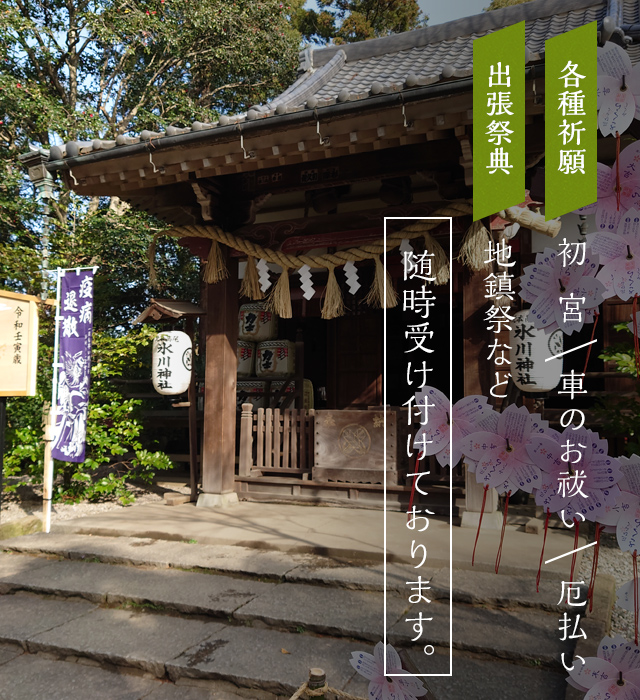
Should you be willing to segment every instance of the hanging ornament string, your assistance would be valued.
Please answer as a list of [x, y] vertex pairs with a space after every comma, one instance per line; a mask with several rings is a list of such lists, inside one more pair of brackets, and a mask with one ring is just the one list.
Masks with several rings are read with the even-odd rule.
[[620, 211], [621, 193], [619, 166], [620, 144], [620, 134], [616, 131], [616, 192], [616, 197], [617, 211]]
[[640, 341], [638, 337], [638, 323], [637, 319], [638, 305], [638, 296], [636, 293], [634, 296], [632, 308], [632, 316], [634, 343], [634, 355], [637, 379], [640, 378]]
[[475, 539], [472, 557], [472, 566], [474, 566], [475, 555], [482, 522], [483, 517], [486, 503], [487, 494], [489, 486], [485, 484], [482, 503], [477, 531]]
[[541, 571], [543, 560], [546, 542], [548, 530], [549, 521], [551, 513], [549, 509], [547, 509], [544, 527], [544, 534], [542, 548], [539, 563], [539, 568], [537, 573], [536, 582], [536, 592], [540, 593], [539, 592], [539, 587], [541, 576]]
[[572, 558], [570, 574], [570, 581], [574, 581], [574, 574], [576, 562], [577, 554], [576, 550], [577, 550], [579, 542], [579, 522], [575, 517], [573, 520], [575, 529], [574, 536], [574, 552]]
[[637, 647], [638, 645], [638, 615], [639, 611], [638, 600], [638, 577], [637, 554], [637, 550], [634, 550], [633, 555], [633, 581], [634, 603], [634, 642]]
[[[412, 224], [397, 232], [390, 233], [383, 239], [355, 248], [317, 255], [295, 255], [264, 247], [247, 239], [228, 233], [214, 225], [188, 225], [178, 227], [156, 234], [149, 248], [150, 283], [153, 287], [157, 281], [153, 263], [157, 241], [160, 236], [169, 236], [177, 238], [204, 238], [212, 241], [212, 248], [205, 273], [205, 282], [215, 283], [226, 277], [226, 270], [222, 269], [220, 259], [214, 251], [221, 243], [249, 256], [292, 269], [298, 269], [304, 265], [314, 268], [330, 268], [344, 265], [347, 261], [359, 261], [379, 258], [385, 251], [393, 250], [405, 239], [424, 237], [427, 249], [435, 255], [434, 265], [436, 276], [436, 284], [446, 284], [449, 279], [449, 267], [441, 264], [448, 259], [441, 246], [428, 233], [443, 222], [435, 219], [431, 221], [422, 221]], [[472, 214], [472, 206], [465, 202], [458, 203], [454, 202], [433, 213], [432, 217], [457, 217]], [[533, 216], [539, 216], [532, 213], [526, 211]]]
[[[594, 340], [595, 332], [599, 317], [599, 312], [597, 307], [594, 312], [594, 322], [591, 336], [590, 341], [592, 342]], [[592, 345], [591, 344], [588, 346], [583, 373], [586, 376], [587, 367], [589, 360], [591, 352]]]
[[[407, 522], [409, 522], [410, 516], [412, 512], [414, 498], [416, 485], [417, 477], [414, 477], [411, 490], [410, 499], [408, 510], [408, 515]], [[414, 472], [417, 474], [420, 461], [424, 454], [420, 452], [416, 460]]]
[[512, 491], [508, 491], [506, 495], [504, 509], [502, 526], [499, 546], [496, 558], [495, 567], [495, 573], [498, 575], [501, 558], [507, 518], [509, 499]]
[[598, 523], [596, 525], [595, 542], [590, 581], [588, 589], [587, 598], [589, 602], [589, 612], [592, 612], [593, 608], [593, 598], [599, 558], [599, 554], [601, 534], [604, 527], [602, 524]]
[[[156, 234], [148, 249], [150, 287], [157, 287], [157, 278], [154, 263], [157, 240], [160, 236], [169, 236], [177, 238], [202, 238], [210, 240], [211, 244], [203, 275], [204, 282], [211, 284], [216, 283], [229, 276], [220, 249], [220, 243], [247, 255], [248, 259], [258, 259], [279, 265], [282, 269], [295, 270], [307, 265], [311, 268], [326, 268], [329, 272], [329, 285], [333, 291], [322, 307], [322, 318], [329, 319], [342, 315], [343, 305], [338, 297], [339, 287], [333, 283], [332, 270], [349, 262], [372, 260], [376, 263], [376, 275], [366, 302], [375, 307], [391, 308], [397, 305], [397, 298], [388, 271], [381, 272], [380, 255], [399, 246], [402, 240], [423, 237], [426, 251], [433, 255], [432, 269], [435, 273], [435, 284], [440, 285], [448, 283], [450, 275], [450, 263], [443, 248], [428, 232], [441, 224], [437, 217], [458, 217], [472, 215], [472, 205], [465, 201], [448, 203], [446, 207], [436, 211], [431, 215], [432, 221], [420, 221], [410, 224], [401, 231], [388, 234], [386, 238], [370, 244], [320, 255], [295, 255], [263, 247], [244, 238], [222, 231], [219, 227], [211, 225], [197, 225], [181, 226]], [[543, 216], [524, 207], [511, 207], [498, 213], [501, 218], [552, 237], [556, 236], [560, 229], [560, 223], [557, 219], [546, 223]], [[285, 294], [274, 294], [277, 284], [266, 303], [268, 309], [285, 318], [289, 318], [289, 302]], [[242, 284], [242, 292], [254, 300], [263, 296], [256, 283], [251, 261], [248, 260], [250, 279]], [[282, 281], [279, 290], [286, 288], [286, 280]]]

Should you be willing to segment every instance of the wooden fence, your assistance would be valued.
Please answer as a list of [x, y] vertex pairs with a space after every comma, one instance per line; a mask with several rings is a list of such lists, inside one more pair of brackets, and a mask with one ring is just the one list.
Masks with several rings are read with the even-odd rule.
[[256, 411], [251, 403], [243, 403], [242, 408], [240, 431], [239, 462], [239, 476], [259, 476], [267, 473], [285, 475], [303, 474], [303, 478], [309, 478], [313, 467], [314, 443], [313, 437], [315, 410], [258, 408]]

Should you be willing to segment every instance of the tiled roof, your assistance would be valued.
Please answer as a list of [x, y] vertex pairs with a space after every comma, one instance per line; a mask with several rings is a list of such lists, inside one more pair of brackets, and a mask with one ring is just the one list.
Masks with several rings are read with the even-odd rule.
[[[283, 114], [327, 106], [339, 102], [359, 101], [372, 95], [402, 91], [472, 74], [473, 40], [504, 27], [524, 21], [528, 61], [540, 59], [547, 39], [594, 21], [600, 24], [606, 16], [613, 17], [616, 26], [640, 23], [639, 0], [533, 0], [526, 3], [400, 34], [347, 45], [307, 49], [301, 53], [300, 74], [297, 80], [269, 104], [253, 107], [245, 114], [233, 116], [223, 115], [216, 124], [194, 123], [190, 129], [169, 128], [163, 133], [144, 132], [138, 137], [121, 136], [114, 142], [97, 141], [82, 143], [73, 142], [62, 148], [54, 146], [51, 150], [52, 160], [168, 136], [265, 118], [276, 119]], [[630, 45], [629, 52], [633, 63], [640, 62], [640, 46]]]

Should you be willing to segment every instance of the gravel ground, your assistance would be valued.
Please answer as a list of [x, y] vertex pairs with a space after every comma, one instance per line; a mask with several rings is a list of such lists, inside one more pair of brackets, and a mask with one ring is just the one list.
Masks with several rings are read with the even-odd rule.
[[[53, 503], [51, 519], [52, 524], [61, 521], [92, 515], [98, 513], [152, 503], [158, 503], [163, 501], [163, 494], [168, 491], [176, 491], [182, 493], [189, 493], [189, 487], [183, 483], [179, 482], [170, 484], [161, 481], [159, 485], [147, 486], [130, 485], [130, 490], [134, 493], [136, 500], [132, 505], [124, 506], [114, 499], [106, 499], [102, 501], [93, 503], [86, 502], [76, 503]], [[32, 515], [42, 516], [42, 491], [39, 485], [20, 487], [20, 493], [3, 493], [0, 511], [0, 523], [5, 523]]]
[[[618, 546], [615, 534], [603, 533], [601, 543], [598, 560], [598, 573], [605, 573], [613, 576], [616, 581], [616, 588], [633, 579], [633, 572], [632, 555], [628, 552], [622, 552]], [[634, 619], [633, 612], [624, 610], [616, 604], [613, 609], [612, 616], [612, 634], [619, 633], [632, 642], [634, 635]], [[585, 551], [577, 580], [588, 584], [590, 579], [593, 559], [593, 546]], [[589, 542], [593, 539], [591, 535]]]

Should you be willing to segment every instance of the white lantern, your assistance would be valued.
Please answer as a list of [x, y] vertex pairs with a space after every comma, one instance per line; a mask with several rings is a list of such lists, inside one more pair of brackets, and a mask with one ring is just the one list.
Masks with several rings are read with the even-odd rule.
[[188, 388], [191, 380], [192, 362], [192, 345], [190, 337], [185, 333], [180, 331], [160, 332], [153, 341], [152, 358], [152, 378], [154, 389], [162, 395], [174, 395], [184, 393]]
[[562, 358], [546, 361], [547, 358], [553, 357], [563, 352], [563, 335], [560, 328], [549, 334], [540, 329], [536, 329], [533, 323], [529, 321], [529, 310], [524, 310], [516, 313], [509, 336], [511, 374], [514, 384], [522, 391], [529, 393], [539, 393], [551, 391], [557, 386], [561, 378], [563, 363]]

